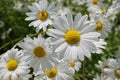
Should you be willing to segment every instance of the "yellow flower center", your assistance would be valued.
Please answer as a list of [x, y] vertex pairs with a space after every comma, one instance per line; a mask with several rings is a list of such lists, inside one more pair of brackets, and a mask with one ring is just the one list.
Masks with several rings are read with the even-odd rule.
[[69, 64], [72, 68], [73, 67], [75, 66], [75, 63], [72, 61], [70, 61]]
[[35, 56], [39, 58], [43, 58], [46, 54], [45, 50], [40, 46], [38, 46], [34, 48], [34, 52]]
[[120, 70], [120, 68], [119, 68], [115, 70], [114, 74], [119, 80], [120, 78], [120, 74], [116, 71], [119, 70]]
[[120, 29], [118, 29], [118, 33], [120, 33]]
[[45, 11], [43, 11], [38, 14], [38, 18], [43, 21], [45, 21], [48, 17], [48, 13]]
[[97, 4], [99, 1], [100, 0], [93, 0], [93, 4]]
[[50, 78], [54, 78], [55, 77], [57, 73], [57, 69], [54, 67], [50, 69], [52, 70], [50, 72], [47, 68], [46, 73], [46, 75]]
[[109, 68], [109, 66], [108, 67], [107, 65], [102, 68], [106, 69], [104, 68]]
[[25, 4], [22, 4], [21, 7], [24, 8], [25, 8]]
[[71, 45], [77, 44], [80, 40], [80, 33], [78, 31], [74, 30], [71, 30], [67, 31], [64, 37], [67, 43]]
[[97, 22], [96, 24], [97, 26], [96, 31], [101, 31], [103, 27], [103, 24], [101, 22]]
[[11, 78], [11, 74], [8, 78], [8, 80], [13, 80]]
[[107, 10], [104, 8], [100, 8], [101, 11], [104, 12]]
[[7, 63], [7, 67], [9, 71], [14, 71], [18, 66], [18, 62], [16, 60], [12, 59], [13, 60], [9, 60]]

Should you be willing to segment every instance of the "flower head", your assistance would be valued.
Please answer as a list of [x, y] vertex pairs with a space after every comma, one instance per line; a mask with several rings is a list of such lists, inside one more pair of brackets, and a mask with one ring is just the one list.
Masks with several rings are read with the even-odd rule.
[[68, 60], [69, 58], [69, 60], [73, 60], [73, 61], [78, 59], [79, 58], [80, 60], [84, 60], [84, 56], [89, 57], [90, 59], [91, 53], [92, 51], [96, 51], [96, 48], [93, 42], [94, 41], [98, 41], [98, 37], [101, 35], [97, 32], [94, 32], [95, 26], [95, 24], [93, 23], [88, 23], [87, 19], [87, 15], [82, 16], [80, 13], [76, 15], [74, 21], [73, 20], [72, 14], [69, 12], [65, 15], [63, 15], [57, 18], [56, 18], [54, 22], [55, 22], [54, 27], [56, 29], [49, 29], [48, 31], [48, 35], [52, 36], [53, 38], [52, 42], [51, 44], [55, 45], [55, 52], [59, 53], [61, 58], [64, 58]]
[[23, 51], [19, 51], [18, 49], [10, 49], [12, 50], [8, 50], [4, 55], [3, 54], [0, 62], [1, 66], [0, 64], [0, 79], [5, 80], [16, 80], [20, 79], [20, 80], [27, 76], [28, 76], [29, 71], [28, 68], [29, 70], [28, 63], [27, 61], [26, 63], [27, 57], [24, 56], [23, 58]]
[[54, 65], [51, 65], [56, 62], [57, 62], [57, 60], [56, 56], [53, 51], [50, 47], [50, 43], [49, 45], [50, 41], [49, 38], [45, 39], [40, 35], [38, 37], [33, 39], [27, 36], [24, 40], [24, 42], [22, 42], [18, 45], [27, 53], [23, 54], [26, 55], [30, 56], [29, 60], [28, 60], [31, 67], [33, 67], [36, 72], [38, 68], [41, 67], [43, 71], [45, 71], [47, 67], [49, 69], [50, 68]]
[[46, 0], [40, 0], [39, 3], [33, 3], [32, 6], [28, 6], [28, 8], [32, 11], [25, 14], [28, 16], [25, 20], [35, 20], [29, 24], [29, 26], [33, 26], [36, 27], [36, 32], [37, 32], [43, 28], [43, 31], [46, 31], [48, 25], [52, 25], [53, 24], [52, 17], [53, 19], [56, 15], [56, 9], [54, 4], [52, 3], [51, 2], [48, 6], [48, 1]]

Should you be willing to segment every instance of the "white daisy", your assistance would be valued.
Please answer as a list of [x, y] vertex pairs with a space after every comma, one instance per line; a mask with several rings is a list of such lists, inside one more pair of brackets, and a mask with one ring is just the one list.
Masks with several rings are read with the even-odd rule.
[[36, 32], [37, 32], [43, 28], [43, 32], [44, 30], [45, 32], [48, 25], [52, 25], [53, 24], [52, 17], [53, 19], [56, 15], [56, 8], [54, 4], [55, 3], [50, 3], [48, 6], [48, 1], [46, 0], [40, 0], [39, 3], [33, 3], [32, 6], [28, 6], [28, 8], [33, 12], [29, 12], [25, 14], [28, 16], [25, 20], [28, 20], [26, 21], [31, 20], [35, 20], [29, 24], [29, 26], [33, 26], [36, 27]]
[[114, 22], [115, 18], [116, 18], [116, 14], [120, 12], [120, 0], [113, 0], [112, 3], [112, 5], [107, 9], [106, 14], [106, 15], [109, 20]]
[[98, 15], [105, 14], [106, 10], [107, 6], [108, 8], [107, 4], [103, 3], [103, 0], [88, 0], [87, 3], [88, 8], [87, 9], [89, 13], [90, 16]]
[[81, 67], [81, 62], [79, 61], [67, 61], [69, 66], [69, 70], [71, 70], [73, 71], [74, 74], [76, 70], [77, 73]]
[[87, 0], [86, 3], [87, 1], [87, 6], [99, 5], [104, 2], [102, 1], [104, 0]]
[[55, 45], [55, 52], [60, 54], [60, 58], [61, 57], [68, 60], [73, 60], [73, 61], [78, 59], [78, 58], [83, 61], [84, 60], [84, 56], [88, 57], [89, 58], [91, 57], [91, 53], [92, 51], [96, 51], [96, 47], [93, 42], [94, 41], [98, 41], [98, 37], [100, 37], [100, 34], [97, 32], [93, 32], [95, 28], [95, 24], [93, 23], [88, 23], [87, 20], [88, 16], [87, 15], [83, 16], [80, 13], [76, 15], [74, 20], [76, 21], [73, 22], [72, 14], [69, 11], [66, 16], [64, 15], [61, 16], [55, 19], [55, 21], [54, 28], [56, 29], [49, 29], [48, 31], [48, 35], [52, 36], [53, 37], [52, 44]]
[[29, 72], [28, 68], [29, 69], [27, 61], [26, 63], [26, 58], [28, 58], [22, 55], [22, 51], [20, 51], [17, 49], [10, 49], [12, 50], [8, 50], [4, 55], [3, 54], [0, 62], [0, 79], [3, 80], [25, 80], [22, 78], [26, 77], [27, 79], [26, 75], [27, 77]]
[[45, 71], [47, 67], [49, 69], [50, 68], [54, 65], [52, 64], [57, 61], [56, 57], [52, 49], [51, 49], [49, 44], [50, 40], [48, 39], [44, 39], [40, 34], [38, 37], [33, 39], [27, 36], [24, 40], [24, 42], [22, 42], [18, 45], [23, 49], [24, 49], [26, 53], [23, 55], [26, 55], [30, 56], [29, 60], [30, 66], [32, 66], [33, 67], [35, 71], [41, 66], [42, 70]]
[[110, 59], [109, 64], [108, 62], [109, 68], [105, 68], [104, 71], [106, 74], [107, 79], [108, 78], [112, 78], [112, 80], [119, 80], [120, 78], [120, 61], [118, 61], [115, 59]]
[[102, 60], [104, 61], [98, 61], [98, 64], [95, 65], [96, 67], [101, 69], [102, 71], [103, 72], [105, 68], [109, 68], [109, 65], [108, 65], [111, 59], [109, 58], [107, 59]]
[[50, 69], [49, 71], [47, 68], [45, 72], [41, 71], [41, 70], [36, 73], [35, 76], [35, 80], [74, 80], [73, 76], [74, 75], [70, 72], [69, 67], [66, 62], [60, 61], [60, 62]]
[[110, 32], [111, 32], [112, 25], [108, 19], [104, 17], [102, 16], [104, 15], [96, 15], [91, 17], [91, 23], [92, 21], [96, 23], [96, 26], [95, 31], [99, 32], [100, 34], [101, 32], [101, 38], [103, 38], [103, 39], [107, 37], [109, 33]]
[[20, 1], [15, 1], [14, 4], [15, 4], [13, 8], [16, 10], [18, 10], [20, 12], [24, 12], [28, 11], [28, 6], [27, 8], [28, 4], [26, 3], [24, 3]]

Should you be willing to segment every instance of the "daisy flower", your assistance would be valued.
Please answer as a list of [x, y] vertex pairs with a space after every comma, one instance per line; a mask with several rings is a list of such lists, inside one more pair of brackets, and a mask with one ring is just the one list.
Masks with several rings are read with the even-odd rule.
[[113, 0], [112, 3], [112, 5], [107, 9], [106, 14], [106, 15], [109, 20], [114, 22], [115, 18], [117, 17], [116, 14], [120, 12], [120, 1], [118, 0]]
[[53, 67], [49, 70], [50, 69], [46, 69], [46, 71], [44, 72], [40, 70], [38, 70], [38, 71], [35, 75], [35, 80], [74, 80], [73, 75], [69, 69], [69, 67], [66, 62], [61, 61]]
[[26, 58], [28, 58], [22, 55], [22, 51], [20, 51], [17, 49], [10, 49], [12, 50], [8, 50], [4, 55], [3, 53], [0, 63], [1, 64], [0, 67], [0, 79], [3, 80], [25, 80], [23, 78], [27, 76], [28, 76], [29, 70], [27, 69], [29, 69], [27, 61], [26, 63]]
[[93, 23], [88, 23], [87, 18], [89, 17], [86, 15], [82, 16], [80, 13], [76, 15], [74, 20], [76, 21], [73, 22], [72, 14], [69, 12], [65, 15], [67, 16], [63, 15], [55, 19], [55, 21], [54, 28], [56, 29], [49, 29], [48, 31], [48, 35], [49, 35], [54, 38], [51, 40], [54, 41], [50, 44], [54, 45], [55, 51], [57, 53], [59, 53], [59, 56], [65, 59], [69, 60], [73, 60], [73, 61], [78, 59], [78, 58], [83, 61], [84, 60], [84, 56], [88, 57], [89, 59], [91, 56], [91, 52], [96, 51], [96, 47], [93, 42], [94, 41], [98, 41], [98, 37], [100, 37], [100, 33], [96, 32], [94, 32], [95, 26], [95, 24]]
[[81, 62], [79, 61], [67, 61], [69, 66], [69, 69], [73, 71], [74, 74], [76, 70], [77, 73], [81, 67]]
[[57, 62], [56, 55], [54, 55], [53, 49], [52, 51], [50, 44], [49, 46], [50, 41], [49, 38], [45, 39], [40, 35], [38, 37], [33, 39], [27, 36], [24, 40], [24, 42], [22, 42], [19, 44], [19, 48], [20, 47], [27, 53], [23, 54], [26, 56], [30, 56], [29, 60], [28, 58], [30, 66], [34, 68], [35, 72], [41, 65], [42, 70], [45, 71], [47, 67], [48, 69], [51, 68], [53, 65], [53, 63]]
[[114, 60], [109, 58], [107, 59], [102, 60], [104, 61], [98, 61], [98, 64], [95, 65], [96, 67], [101, 69], [102, 71], [103, 72], [105, 68], [109, 68], [109, 65], [108, 65], [110, 61], [110, 60]]
[[112, 80], [116, 80], [120, 79], [120, 60], [117, 61], [116, 59], [111, 59], [108, 64], [109, 66], [109, 68], [105, 68], [104, 71], [106, 74], [107, 79], [108, 78], [112, 78]]
[[20, 1], [15, 1], [14, 4], [15, 4], [13, 8], [16, 10], [18, 10], [20, 12], [24, 12], [28, 11], [28, 6], [27, 8], [28, 4], [26, 3], [24, 3]]
[[43, 31], [46, 31], [48, 25], [52, 25], [53, 24], [52, 17], [53, 19], [56, 15], [56, 8], [54, 4], [55, 3], [50, 3], [48, 6], [48, 1], [46, 0], [40, 0], [39, 3], [33, 3], [32, 6], [28, 6], [28, 8], [32, 11], [25, 14], [28, 16], [25, 20], [28, 20], [26, 21], [31, 20], [35, 20], [29, 24], [29, 26], [33, 26], [36, 27], [36, 32], [37, 32], [43, 28]]
[[87, 1], [87, 6], [99, 5], [104, 2], [102, 1], [104, 0], [87, 0], [86, 3]]
[[102, 16], [104, 15], [95, 15], [91, 17], [91, 23], [92, 21], [95, 22], [96, 26], [95, 31], [101, 33], [101, 38], [103, 38], [103, 39], [107, 37], [110, 31], [111, 31], [112, 25], [108, 19], [104, 17]]

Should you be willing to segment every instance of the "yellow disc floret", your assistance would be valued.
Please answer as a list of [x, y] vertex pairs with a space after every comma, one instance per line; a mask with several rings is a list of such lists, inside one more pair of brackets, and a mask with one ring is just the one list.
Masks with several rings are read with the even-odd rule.
[[76, 30], [70, 30], [68, 31], [67, 31], [64, 37], [67, 43], [71, 45], [77, 44], [80, 40], [80, 33]]
[[50, 72], [47, 68], [46, 73], [47, 77], [52, 78], [54, 78], [55, 77], [57, 73], [57, 69], [54, 67], [50, 69], [52, 70]]
[[102, 68], [106, 69], [104, 68], [109, 68], [109, 66], [107, 65]]
[[45, 50], [40, 46], [38, 46], [34, 48], [34, 52], [35, 56], [39, 58], [43, 58], [46, 54]]
[[72, 68], [73, 67], [75, 66], [75, 63], [72, 61], [70, 61], [69, 64]]
[[7, 64], [7, 68], [9, 71], [13, 71], [18, 67], [18, 63], [17, 60], [12, 59], [8, 61]]
[[45, 21], [48, 17], [48, 13], [45, 11], [43, 11], [38, 14], [38, 18], [43, 21]]
[[99, 1], [100, 0], [93, 0], [93, 4], [97, 4]]
[[96, 24], [97, 26], [96, 31], [101, 31], [103, 27], [103, 24], [101, 22], [97, 22]]
[[120, 74], [116, 71], [120, 70], [120, 68], [119, 68], [115, 70], [114, 74], [119, 80], [120, 78]]

